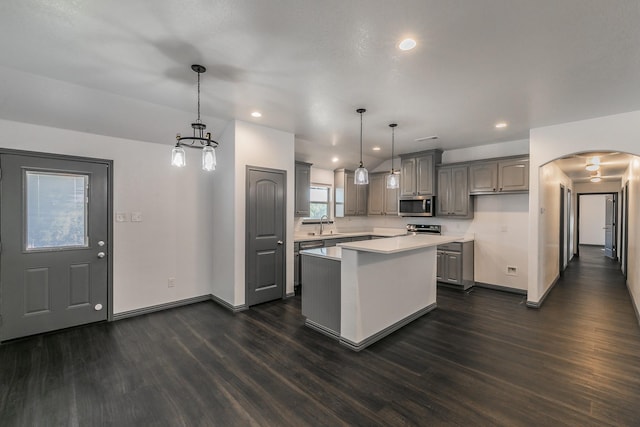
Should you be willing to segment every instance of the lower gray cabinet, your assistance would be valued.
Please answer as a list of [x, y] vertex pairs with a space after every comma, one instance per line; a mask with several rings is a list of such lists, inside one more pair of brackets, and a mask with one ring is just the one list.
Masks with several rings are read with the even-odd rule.
[[294, 291], [300, 284], [300, 262], [299, 247], [299, 243], [297, 242], [295, 243], [294, 244]]
[[344, 237], [346, 238], [338, 238], [326, 239], [324, 242], [325, 247], [331, 247], [335, 246], [340, 243], [351, 242], [353, 238], [349, 237]]
[[306, 319], [304, 324], [320, 332], [335, 338], [340, 337], [341, 305], [341, 261], [308, 255], [302, 255], [302, 268], [303, 280], [305, 284], [302, 290], [302, 303], [301, 312]]
[[437, 246], [437, 273], [436, 275], [438, 283], [466, 290], [474, 285], [474, 241], [468, 241], [466, 242], [455, 242]]

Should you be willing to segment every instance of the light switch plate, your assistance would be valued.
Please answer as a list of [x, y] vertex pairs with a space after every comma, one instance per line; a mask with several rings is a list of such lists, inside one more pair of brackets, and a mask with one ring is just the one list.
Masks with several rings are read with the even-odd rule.
[[131, 221], [134, 222], [142, 222], [142, 212], [132, 212], [131, 215]]

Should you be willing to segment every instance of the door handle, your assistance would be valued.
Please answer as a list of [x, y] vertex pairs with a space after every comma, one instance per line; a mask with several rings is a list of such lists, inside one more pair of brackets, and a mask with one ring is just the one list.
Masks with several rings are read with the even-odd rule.
[[101, 259], [105, 257], [105, 253], [103, 252], [99, 252], [97, 255], [97, 257]]
[[277, 243], [279, 245], [283, 245], [283, 241], [282, 240], [278, 240]]

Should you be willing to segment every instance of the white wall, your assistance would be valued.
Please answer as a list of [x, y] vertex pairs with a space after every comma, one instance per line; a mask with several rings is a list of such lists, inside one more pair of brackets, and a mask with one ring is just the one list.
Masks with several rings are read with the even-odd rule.
[[594, 245], [604, 246], [605, 242], [605, 206], [607, 196], [603, 194], [593, 194], [589, 195], [583, 195], [579, 196], [580, 206], [579, 231], [579, 244]]
[[[215, 226], [214, 241], [214, 254], [228, 251], [221, 259], [214, 261], [214, 295], [234, 306], [241, 306], [245, 304], [245, 264], [246, 174], [246, 166], [254, 166], [282, 170], [286, 171], [286, 234], [285, 253], [286, 261], [286, 293], [293, 294], [293, 239], [294, 219], [294, 180], [295, 176], [294, 155], [294, 134], [277, 130], [236, 120], [225, 130], [222, 141], [227, 145], [233, 145], [235, 159], [233, 169], [225, 169], [222, 174], [225, 186], [233, 186], [233, 190], [227, 189], [216, 191], [214, 202], [218, 205], [214, 213], [223, 208], [226, 212], [220, 214], [225, 220]], [[226, 231], [220, 230], [221, 227], [229, 227]], [[217, 238], [218, 232], [225, 238]], [[215, 215], [210, 221], [217, 221]], [[217, 199], [220, 194], [222, 201]]]
[[628, 288], [633, 299], [637, 314], [640, 307], [640, 261], [640, 227], [640, 158], [635, 157], [622, 179], [623, 186], [629, 183], [629, 212], [628, 235], [629, 235], [627, 283]]
[[[143, 222], [113, 223], [113, 278], [114, 314], [211, 293], [212, 271], [210, 256], [213, 248], [211, 218], [213, 199], [212, 187], [220, 184], [219, 175], [204, 173], [199, 166], [199, 152], [188, 149], [188, 167], [177, 169], [170, 166], [171, 145], [135, 141], [15, 122], [0, 120], [0, 146], [7, 148], [114, 160], [114, 212], [142, 212]], [[168, 277], [176, 278], [176, 287], [168, 288]]]
[[[529, 255], [529, 284], [528, 301], [535, 304], [539, 302], [553, 282], [555, 275], [551, 271], [557, 268], [557, 257], [555, 266], [544, 257], [544, 250], [554, 247], [554, 234], [550, 229], [554, 222], [547, 217], [554, 211], [545, 187], [544, 170], [543, 165], [556, 159], [575, 153], [589, 151], [619, 151], [638, 155], [640, 151], [638, 144], [640, 140], [640, 111], [627, 113], [552, 126], [533, 129], [530, 132], [530, 177], [529, 210], [530, 221], [529, 236], [529, 246], [538, 250], [532, 250]], [[640, 235], [637, 231], [637, 216], [630, 221], [629, 260], [638, 259], [636, 250], [640, 241]], [[630, 263], [630, 274], [628, 278], [630, 289], [635, 289], [634, 300], [637, 306], [640, 301], [640, 280], [638, 267]], [[637, 198], [640, 190], [636, 184], [629, 195]]]

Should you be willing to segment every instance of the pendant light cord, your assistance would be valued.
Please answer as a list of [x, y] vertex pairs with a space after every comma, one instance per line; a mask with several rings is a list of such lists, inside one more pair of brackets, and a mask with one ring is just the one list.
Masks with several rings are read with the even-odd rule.
[[392, 166], [391, 172], [392, 174], [395, 172], [394, 169], [394, 151], [395, 133], [395, 126], [392, 126]]
[[197, 75], [197, 120], [198, 124], [201, 120], [200, 111], [200, 72], [198, 72]]
[[362, 118], [363, 112], [360, 112], [361, 120], [360, 139], [360, 166], [362, 169], [363, 165], [362, 159], [363, 147], [362, 137], [363, 129], [363, 116]]

